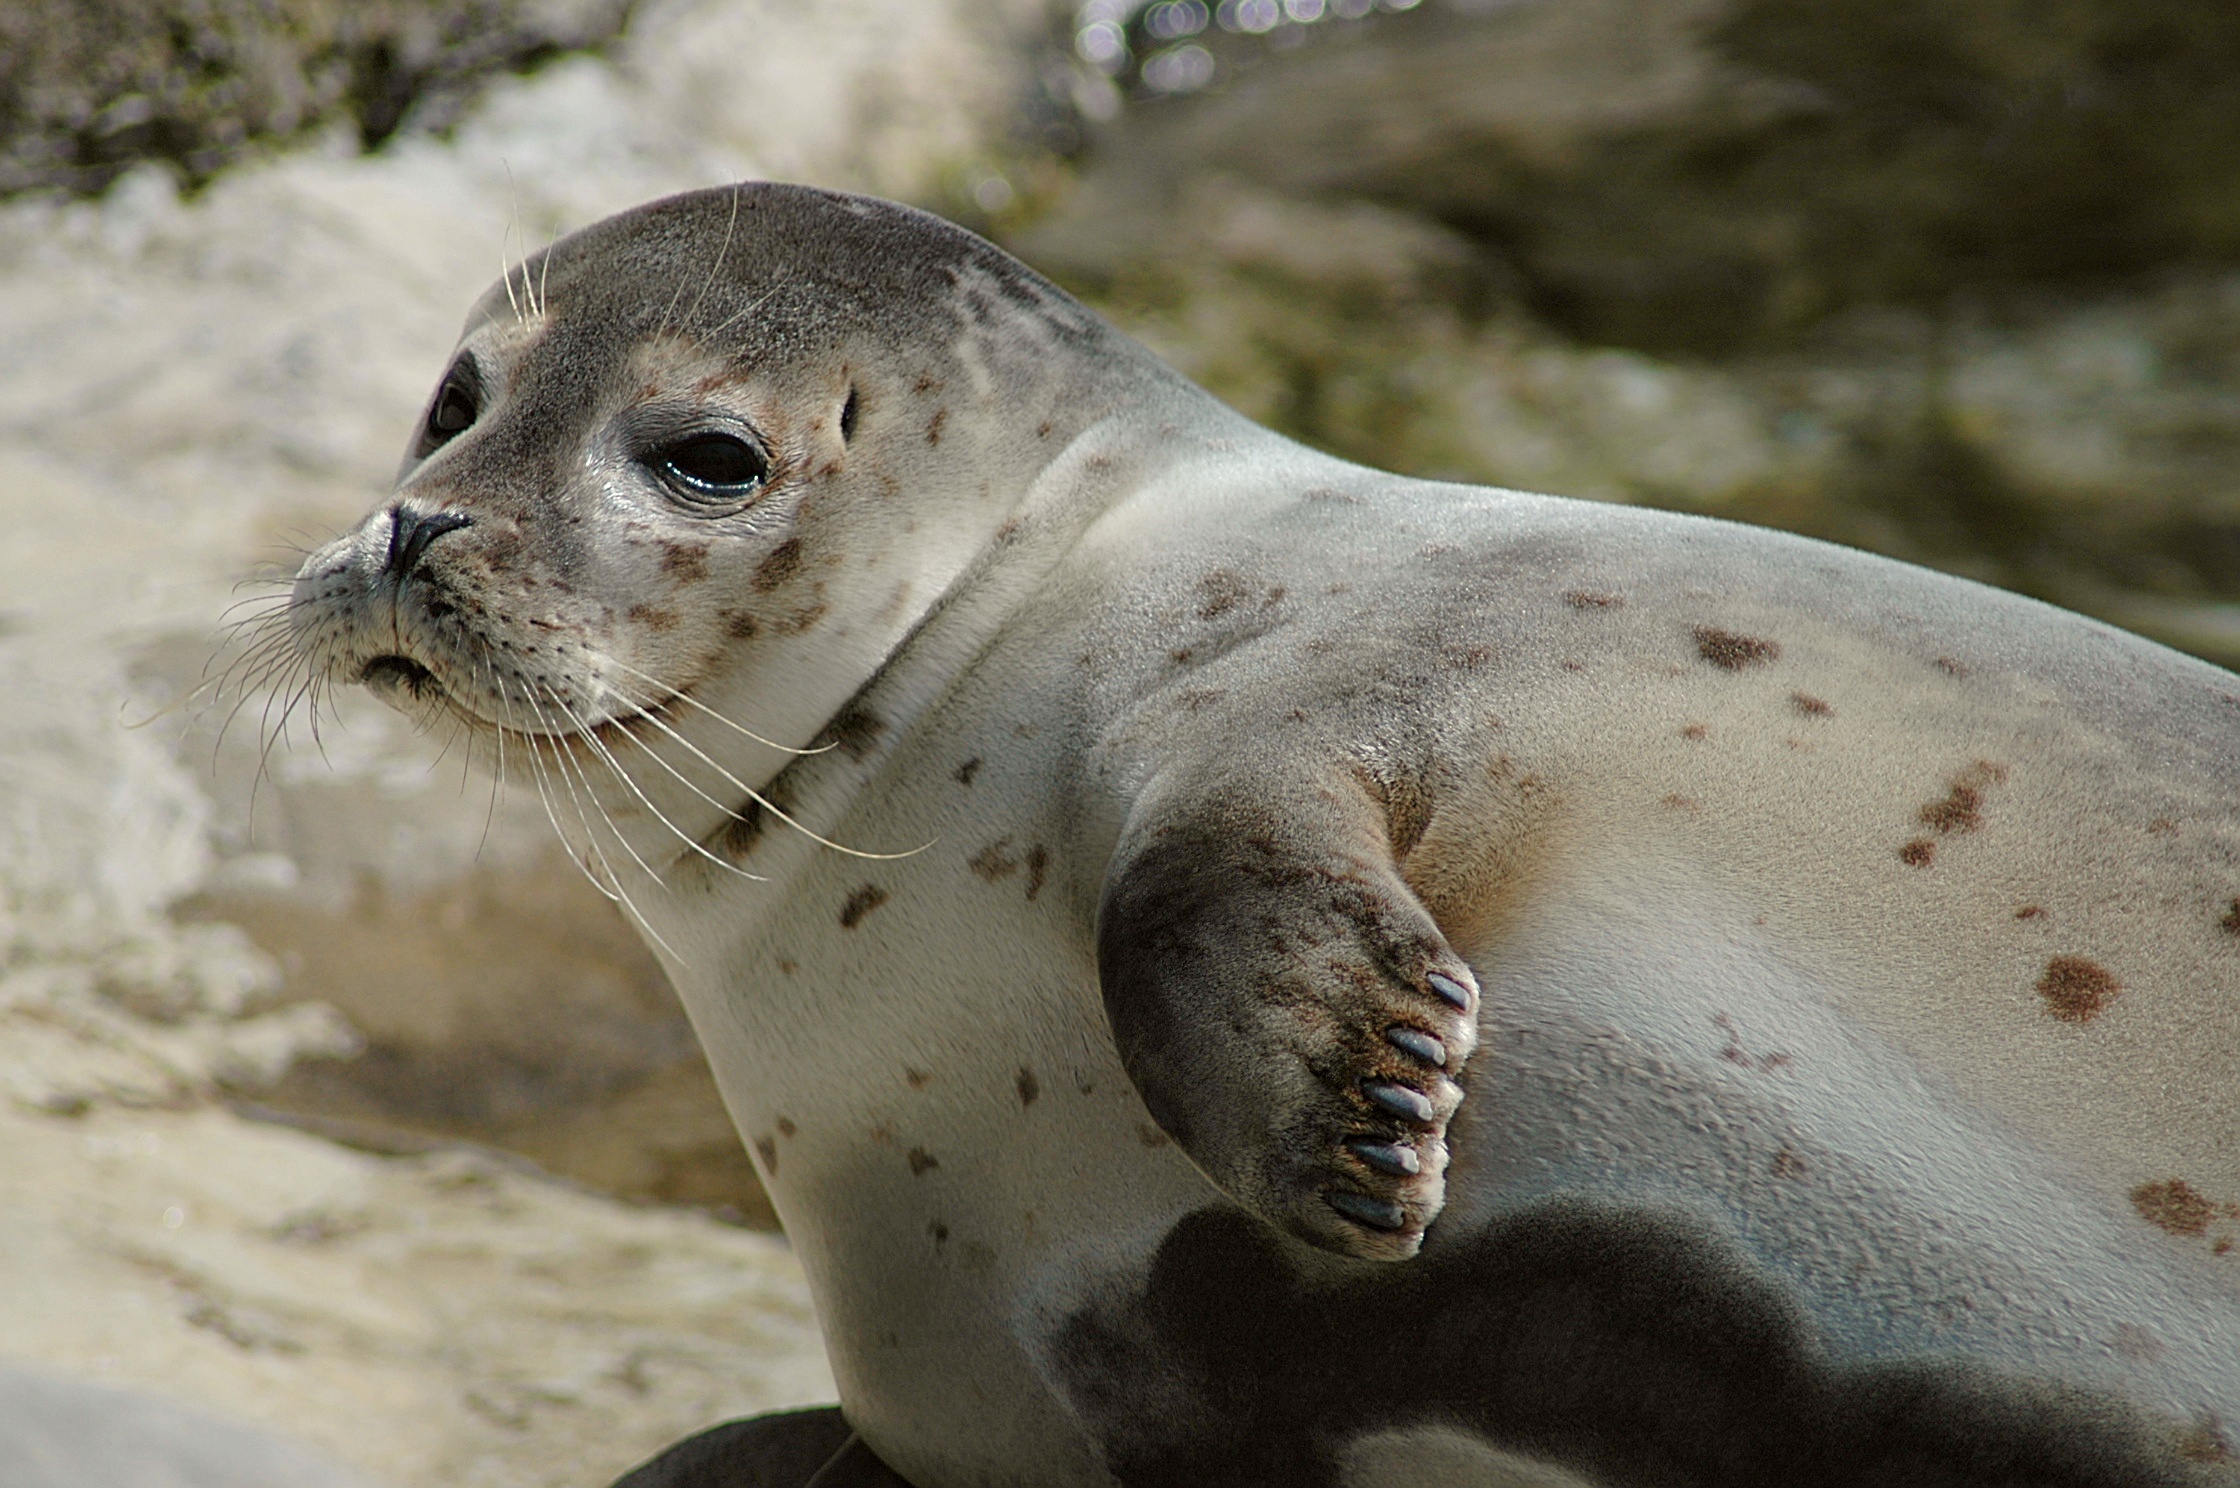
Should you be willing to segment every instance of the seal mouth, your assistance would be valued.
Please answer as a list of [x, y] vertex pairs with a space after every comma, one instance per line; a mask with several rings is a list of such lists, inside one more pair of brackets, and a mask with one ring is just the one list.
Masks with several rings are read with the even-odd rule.
[[426, 667], [413, 659], [397, 654], [385, 654], [371, 659], [362, 667], [358, 681], [377, 691], [390, 693], [403, 692], [420, 701], [443, 696], [443, 688], [434, 674]]

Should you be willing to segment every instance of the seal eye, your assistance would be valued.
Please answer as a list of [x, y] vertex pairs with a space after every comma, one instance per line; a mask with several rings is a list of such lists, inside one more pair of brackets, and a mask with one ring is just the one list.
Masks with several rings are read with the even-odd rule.
[[419, 454], [424, 456], [446, 443], [474, 424], [479, 414], [477, 388], [470, 368], [463, 364], [448, 374], [429, 410], [421, 437]]
[[734, 501], [748, 496], [763, 483], [768, 473], [768, 461], [758, 448], [744, 440], [724, 433], [696, 434], [656, 451], [647, 461], [685, 499], [699, 501]]

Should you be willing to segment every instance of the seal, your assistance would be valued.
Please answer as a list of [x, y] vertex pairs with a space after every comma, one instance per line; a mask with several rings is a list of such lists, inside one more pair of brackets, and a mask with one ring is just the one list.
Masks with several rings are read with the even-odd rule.
[[661, 200], [569, 236], [480, 301], [386, 503], [303, 565], [289, 620], [308, 666], [464, 728], [544, 800], [575, 853], [634, 919], [674, 980], [814, 1289], [844, 1411], [726, 1427], [643, 1469], [637, 1483], [852, 1481], [920, 1484], [2233, 1484], [2240, 1471], [2240, 678], [2071, 614], [1949, 577], [1795, 537], [1690, 517], [1396, 477], [1327, 458], [1252, 426], [994, 246], [910, 208], [797, 187], [750, 184]]

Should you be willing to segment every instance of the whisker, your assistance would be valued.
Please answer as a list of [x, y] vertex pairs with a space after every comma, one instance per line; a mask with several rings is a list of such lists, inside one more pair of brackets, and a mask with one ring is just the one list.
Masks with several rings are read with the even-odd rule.
[[737, 311], [706, 333], [707, 337], [711, 338], [742, 318], [757, 311], [778, 292], [774, 287], [756, 298], [751, 304]]
[[582, 761], [573, 748], [574, 739], [587, 738], [581, 722], [554, 688], [548, 686], [543, 689], [546, 697], [573, 726], [573, 734], [561, 736], [556, 741], [569, 762], [573, 764], [577, 778], [582, 782], [585, 794], [609, 831], [639, 868], [658, 884], [662, 882], [660, 873], [644, 861], [628, 838], [615, 823], [592, 787]]
[[[554, 793], [548, 789], [549, 773], [538, 751], [532, 748], [529, 753], [532, 780], [552, 830], [564, 849], [568, 848], [567, 835], [560, 823], [554, 803]], [[571, 849], [569, 856], [593, 887], [610, 901], [618, 901], [618, 896], [592, 872], [588, 864]], [[499, 698], [509, 720], [524, 737], [535, 737], [520, 728], [513, 712], [511, 699], [500, 681]]]
[[[671, 701], [678, 701], [698, 710], [715, 721], [757, 743], [782, 753], [797, 756], [809, 756], [830, 752], [837, 744], [828, 744], [805, 748], [796, 748], [783, 745], [753, 732], [685, 692], [669, 690], [658, 678], [633, 668], [613, 657], [594, 651], [589, 653], [594, 662], [612, 667], [669, 694], [662, 701], [652, 706], [659, 707]], [[632, 706], [641, 713], [647, 712], [646, 706], [633, 702]]]
[[558, 223], [555, 219], [551, 236], [540, 260], [538, 297], [540, 318], [549, 313], [549, 271], [558, 236]]
[[[656, 819], [690, 850], [722, 869], [754, 882], [768, 882], [767, 878], [747, 871], [717, 856], [678, 826], [658, 808], [623, 767], [606, 744], [562, 701], [555, 696], [554, 700], [576, 726], [577, 736], [583, 738], [599, 755], [611, 770]], [[729, 816], [734, 814], [720, 802], [702, 792], [648, 749], [646, 754], [687, 787]]]
[[[506, 730], [502, 725], [493, 730], [496, 765], [483, 831], [478, 841], [475, 859], [479, 862], [488, 842], [506, 782], [505, 736]], [[496, 665], [485, 657], [481, 663], [495, 691], [497, 686]]]
[[[643, 932], [677, 960], [683, 960], [639, 910], [622, 885], [621, 877], [599, 844], [584, 807], [583, 796], [590, 796], [594, 807], [598, 805], [587, 776], [582, 775], [581, 764], [563, 739], [555, 738], [560, 753], [554, 762], [575, 804], [578, 817], [584, 828], [587, 842], [608, 874], [614, 897]], [[657, 885], [661, 883], [660, 877], [638, 857], [633, 847], [601, 808], [601, 819], [620, 844]], [[576, 774], [582, 778], [583, 795], [579, 797], [568, 769], [569, 764], [575, 765]]]
[[736, 226], [740, 200], [739, 188], [735, 183], [731, 189], [730, 212], [724, 236], [720, 245], [718, 254], [695, 299], [683, 319], [684, 324], [689, 325], [706, 295], [720, 273]]
[[[747, 785], [699, 749], [653, 712], [638, 707], [635, 715], [656, 727], [724, 779], [731, 786], [778, 819], [819, 844], [849, 856], [873, 861], [892, 861], [915, 856], [934, 845], [929, 842], [917, 848], [897, 853], [880, 853], [851, 848], [827, 838], [807, 827], [755, 789]], [[703, 798], [736, 818], [744, 820], [735, 809], [718, 802], [703, 793]], [[658, 755], [649, 750], [649, 754], [658, 759]]]
[[[509, 162], [501, 160], [509, 184], [509, 223], [501, 235], [501, 276], [509, 302], [520, 325], [527, 325], [527, 319], [515, 294], [512, 281], [512, 263], [506, 252], [506, 243], [518, 231], [519, 223], [518, 189]], [[524, 275], [524, 289], [526, 289], [526, 275]]]

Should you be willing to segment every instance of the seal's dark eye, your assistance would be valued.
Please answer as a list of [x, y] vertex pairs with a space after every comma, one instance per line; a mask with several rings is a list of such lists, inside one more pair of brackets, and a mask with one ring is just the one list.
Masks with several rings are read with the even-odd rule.
[[746, 441], [726, 433], [695, 434], [658, 450], [646, 461], [687, 499], [727, 501], [743, 498], [759, 487], [768, 475], [768, 463], [760, 449]]
[[453, 370], [447, 377], [428, 413], [420, 442], [420, 453], [425, 456], [474, 424], [479, 414], [479, 403], [476, 384], [470, 371], [463, 366]]
[[431, 416], [431, 430], [448, 436], [463, 431], [474, 422], [477, 412], [472, 396], [465, 388], [455, 383], [445, 385]]

